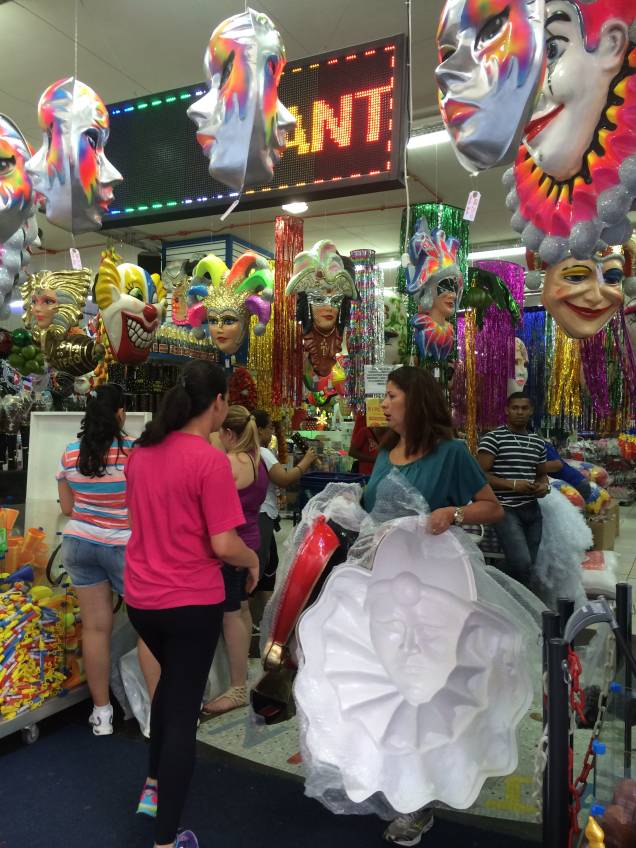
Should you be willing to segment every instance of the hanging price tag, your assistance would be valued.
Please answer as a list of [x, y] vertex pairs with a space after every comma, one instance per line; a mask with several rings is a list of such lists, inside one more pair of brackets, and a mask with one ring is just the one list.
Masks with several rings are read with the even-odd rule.
[[474, 190], [469, 193], [463, 216], [463, 219], [471, 222], [475, 220], [481, 196], [480, 192]]
[[70, 248], [69, 251], [71, 262], [72, 268], [76, 270], [82, 270], [82, 265], [81, 258], [79, 250], [75, 248]]

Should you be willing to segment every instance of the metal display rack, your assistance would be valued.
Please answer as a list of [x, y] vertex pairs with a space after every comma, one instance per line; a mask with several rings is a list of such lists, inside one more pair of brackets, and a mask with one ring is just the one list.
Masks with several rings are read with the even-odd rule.
[[44, 701], [41, 706], [24, 712], [14, 718], [0, 721], [0, 739], [17, 732], [21, 732], [23, 741], [27, 744], [33, 744], [39, 737], [39, 730], [38, 723], [45, 719], [58, 713], [88, 698], [89, 692], [86, 683], [75, 688], [56, 695]]

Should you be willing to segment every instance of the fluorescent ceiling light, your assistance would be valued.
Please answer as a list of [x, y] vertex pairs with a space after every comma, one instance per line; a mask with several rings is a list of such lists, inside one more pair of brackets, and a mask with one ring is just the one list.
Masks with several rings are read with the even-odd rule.
[[308, 206], [306, 202], [301, 201], [299, 202], [292, 202], [287, 204], [283, 204], [281, 208], [288, 213], [296, 215], [304, 213], [308, 210]]
[[504, 247], [473, 252], [469, 253], [468, 258], [471, 261], [486, 259], [499, 259], [517, 256], [525, 256], [526, 252], [526, 247]]
[[446, 143], [450, 143], [450, 138], [447, 131], [444, 129], [442, 130], [424, 133], [410, 137], [407, 146], [408, 150], [414, 150]]
[[389, 259], [379, 262], [378, 267], [384, 270], [397, 268], [401, 266], [401, 261], [396, 258], [392, 259]]

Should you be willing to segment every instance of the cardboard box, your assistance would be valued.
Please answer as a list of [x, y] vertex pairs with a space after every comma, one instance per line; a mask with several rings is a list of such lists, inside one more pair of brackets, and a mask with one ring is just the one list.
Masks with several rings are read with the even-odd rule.
[[593, 538], [593, 550], [600, 551], [610, 551], [614, 549], [615, 537], [615, 519], [606, 516], [601, 519], [596, 518], [586, 520], [592, 532]]
[[609, 520], [613, 521], [615, 530], [615, 536], [620, 537], [620, 506], [617, 500], [612, 498], [608, 507], [605, 512], [608, 519]]

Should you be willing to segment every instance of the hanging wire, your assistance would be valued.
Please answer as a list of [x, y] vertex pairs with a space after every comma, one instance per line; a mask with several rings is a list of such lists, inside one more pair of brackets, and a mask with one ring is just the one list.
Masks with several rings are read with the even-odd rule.
[[[408, 167], [408, 144], [411, 134], [413, 117], [412, 52], [412, 15], [411, 0], [405, 0], [407, 15], [407, 52], [408, 60], [407, 74], [408, 96], [407, 119], [407, 129], [404, 150], [404, 174], [407, 222], [409, 220], [410, 206], [410, 197]], [[409, 234], [409, 228], [407, 224], [404, 235], [404, 242], [402, 246], [403, 255], [407, 253]]]

